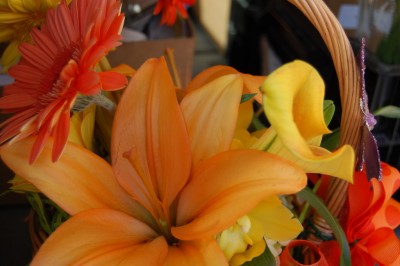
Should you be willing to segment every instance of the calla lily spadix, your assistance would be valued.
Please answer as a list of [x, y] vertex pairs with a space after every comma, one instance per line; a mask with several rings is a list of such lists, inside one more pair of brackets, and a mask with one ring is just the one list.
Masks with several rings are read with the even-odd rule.
[[[210, 106], [239, 105], [242, 91], [236, 88], [233, 93], [239, 96], [215, 99], [209, 103], [202, 98], [212, 98], [212, 89], [205, 93], [193, 93], [184, 98], [180, 106], [177, 101], [174, 86], [164, 59], [150, 59], [138, 70], [125, 91], [117, 108], [112, 132], [111, 165], [101, 158], [78, 145], [68, 143], [62, 156], [57, 163], [51, 163], [51, 143], [45, 144], [43, 151], [34, 164], [28, 164], [29, 148], [35, 139], [28, 138], [0, 148], [0, 154], [4, 162], [17, 174], [26, 179], [72, 216], [49, 236], [33, 260], [32, 265], [66, 265], [77, 264], [100, 265], [227, 265], [227, 260], [214, 238], [218, 233], [231, 226], [241, 217], [249, 212], [262, 201], [278, 194], [289, 194], [297, 192], [306, 185], [306, 175], [298, 166], [265, 152], [246, 149], [196, 152], [199, 146], [192, 142], [202, 140], [198, 131], [213, 125], [214, 121], [222, 121], [223, 108], [214, 109]], [[201, 113], [190, 111], [188, 105], [203, 101], [205, 110]], [[202, 125], [196, 129], [190, 128], [195, 119]], [[230, 86], [224, 86], [221, 96], [230, 90]], [[234, 74], [228, 78], [227, 83], [235, 82]], [[228, 140], [219, 139], [228, 142], [232, 134], [227, 134]], [[209, 133], [203, 138], [213, 138]]]

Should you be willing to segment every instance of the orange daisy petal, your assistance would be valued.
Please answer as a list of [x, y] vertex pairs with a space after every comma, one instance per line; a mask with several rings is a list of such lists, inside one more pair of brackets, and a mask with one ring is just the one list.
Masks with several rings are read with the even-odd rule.
[[[22, 58], [19, 63], [8, 71], [16, 82], [4, 88], [4, 95], [0, 102], [0, 107], [3, 112], [14, 113], [17, 119], [10, 118], [1, 124], [0, 144], [13, 137], [20, 139], [27, 136], [28, 132], [33, 135], [39, 135], [32, 152], [31, 161], [35, 160], [49, 135], [55, 136], [56, 142], [53, 159], [59, 158], [65, 144], [65, 135], [66, 129], [61, 129], [59, 125], [68, 126], [67, 108], [71, 107], [78, 93], [93, 95], [100, 92], [103, 80], [105, 90], [122, 88], [123, 81], [119, 76], [114, 84], [108, 74], [101, 75], [93, 70], [102, 56], [119, 44], [120, 31], [125, 17], [120, 13], [121, 5], [119, 1], [111, 0], [90, 1], [86, 0], [74, 0], [69, 8], [66, 1], [62, 1], [58, 6], [47, 11], [46, 22], [39, 29], [32, 30], [32, 44], [22, 43], [20, 47]], [[28, 123], [37, 125], [36, 130], [23, 131], [22, 127], [27, 127]], [[63, 119], [58, 124], [57, 119]], [[39, 118], [37, 122], [31, 121]]]

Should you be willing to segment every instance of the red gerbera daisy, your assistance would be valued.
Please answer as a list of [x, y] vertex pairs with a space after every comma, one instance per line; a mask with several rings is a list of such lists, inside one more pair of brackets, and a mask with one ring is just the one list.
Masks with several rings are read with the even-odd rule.
[[188, 16], [187, 12], [185, 8], [185, 5], [189, 6], [193, 5], [196, 1], [197, 0], [159, 0], [156, 7], [155, 6], [154, 14], [156, 15], [162, 12], [162, 15], [161, 24], [173, 25], [175, 22], [177, 15], [177, 10], [183, 18], [187, 18]]
[[128, 81], [122, 74], [114, 72], [96, 72], [95, 66], [109, 51], [120, 44], [121, 37], [120, 33], [124, 22], [124, 15], [120, 13], [121, 7], [120, 0], [73, 0], [69, 7], [64, 1], [54, 9], [48, 11], [45, 24], [39, 29], [34, 29], [32, 33], [33, 44], [24, 43], [19, 46], [22, 58], [19, 64], [10, 69], [9, 74], [15, 79], [14, 83], [5, 87], [0, 102], [0, 107], [4, 113], [14, 113], [14, 115], [0, 125], [0, 144], [8, 140], [16, 141], [32, 135], [38, 135], [31, 151], [30, 160], [31, 164], [40, 153], [46, 141], [50, 136], [54, 137], [52, 160], [56, 161], [62, 153], [68, 137], [70, 121], [70, 111], [78, 95], [94, 95], [99, 93], [103, 90], [113, 90], [123, 88]]

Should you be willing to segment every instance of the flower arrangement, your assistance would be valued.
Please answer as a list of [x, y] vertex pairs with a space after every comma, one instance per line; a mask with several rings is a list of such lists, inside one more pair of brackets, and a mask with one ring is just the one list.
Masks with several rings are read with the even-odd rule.
[[[357, 145], [331, 142], [329, 151], [322, 137], [332, 132], [327, 128], [334, 111], [334, 103], [324, 99], [324, 83], [318, 72], [308, 63], [297, 60], [282, 66], [264, 78], [245, 74], [227, 66], [213, 66], [200, 73], [184, 88], [178, 88], [165, 58], [149, 58], [137, 71], [126, 65], [110, 67], [106, 58], [108, 52], [120, 45], [124, 17], [119, 0], [26, 1], [0, 1], [0, 11], [7, 15], [1, 27], [10, 32], [4, 40], [10, 43], [2, 58], [7, 71], [14, 79], [13, 83], [4, 87], [0, 103], [1, 110], [12, 115], [0, 125], [0, 157], [17, 176], [11, 181], [12, 190], [25, 193], [38, 217], [44, 236], [32, 261], [32, 265], [115, 265], [327, 265], [397, 265], [400, 261], [400, 242], [393, 231], [400, 225], [400, 204], [391, 197], [400, 185], [398, 170], [382, 162], [378, 162], [382, 169], [382, 180], [366, 178], [368, 170], [355, 171], [356, 161], [360, 162]], [[172, 25], [178, 15], [187, 16], [184, 5], [192, 5], [194, 1], [159, 0], [154, 14], [162, 13], [161, 22]], [[343, 195], [339, 213], [328, 203], [334, 185]], [[293, 1], [298, 8], [321, 6], [326, 9], [322, 1]], [[355, 116], [356, 126], [361, 133], [362, 120]], [[27, 33], [19, 31], [25, 25], [31, 25]], [[348, 84], [343, 73], [338, 79]], [[23, 42], [16, 37], [23, 34]], [[352, 123], [345, 119], [345, 126]]]

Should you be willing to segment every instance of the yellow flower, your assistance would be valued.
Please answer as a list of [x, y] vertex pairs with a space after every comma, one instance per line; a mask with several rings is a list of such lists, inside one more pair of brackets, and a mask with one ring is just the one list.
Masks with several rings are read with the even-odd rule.
[[[3, 67], [3, 71], [7, 71], [9, 67], [15, 64], [21, 56], [17, 48], [21, 42], [30, 42], [31, 40], [30, 33], [32, 28], [40, 26], [45, 20], [47, 10], [54, 7], [59, 4], [60, 0], [0, 0], [0, 42], [4, 42], [9, 43], [2, 56], [1, 63]], [[67, 0], [68, 4], [71, 0]]]
[[74, 113], [71, 117], [71, 123], [69, 135], [68, 140], [72, 142], [82, 146], [90, 150], [93, 150], [93, 138], [95, 122], [96, 105], [92, 103], [92, 105], [88, 107], [83, 111]]
[[345, 145], [332, 153], [324, 149], [319, 147], [322, 135], [330, 132], [325, 123], [323, 115], [324, 83], [321, 77], [313, 67], [305, 62], [301, 61], [295, 61], [284, 65], [269, 75], [263, 84], [261, 90], [263, 94], [263, 101], [264, 111], [271, 125], [258, 144], [260, 149], [266, 149], [270, 152], [292, 161], [299, 165], [308, 173], [319, 173], [337, 177], [352, 182], [353, 178], [355, 154], [351, 146]]
[[267, 241], [280, 242], [286, 242], [296, 238], [303, 228], [298, 219], [294, 218], [293, 214], [282, 204], [278, 197], [270, 197], [262, 202], [246, 215], [237, 220], [236, 224], [221, 233], [219, 239], [219, 243], [229, 261], [229, 265], [242, 265], [244, 262], [249, 261], [263, 253], [266, 247]]
[[[56, 229], [41, 247], [31, 265], [67, 265], [80, 264], [103, 265], [227, 265], [227, 260], [215, 239], [216, 235], [234, 224], [236, 220], [245, 215], [261, 202], [274, 195], [295, 193], [306, 185], [306, 176], [300, 168], [273, 155], [255, 150], [229, 150], [229, 145], [232, 140], [234, 126], [226, 125], [237, 119], [237, 112], [226, 116], [226, 110], [237, 110], [242, 92], [240, 83], [234, 75], [218, 80], [220, 87], [216, 91], [200, 89], [186, 96], [179, 105], [176, 98], [174, 86], [164, 59], [154, 59], [148, 61], [137, 71], [125, 91], [116, 110], [112, 133], [111, 150], [112, 166], [101, 158], [80, 146], [68, 143], [62, 156], [57, 163], [51, 163], [51, 141], [45, 144], [43, 151], [33, 164], [28, 163], [29, 150], [34, 139], [28, 138], [0, 148], [0, 156], [11, 169], [32, 183], [72, 217]], [[217, 141], [212, 133], [219, 129]], [[215, 131], [207, 130], [201, 134], [209, 126]]]

